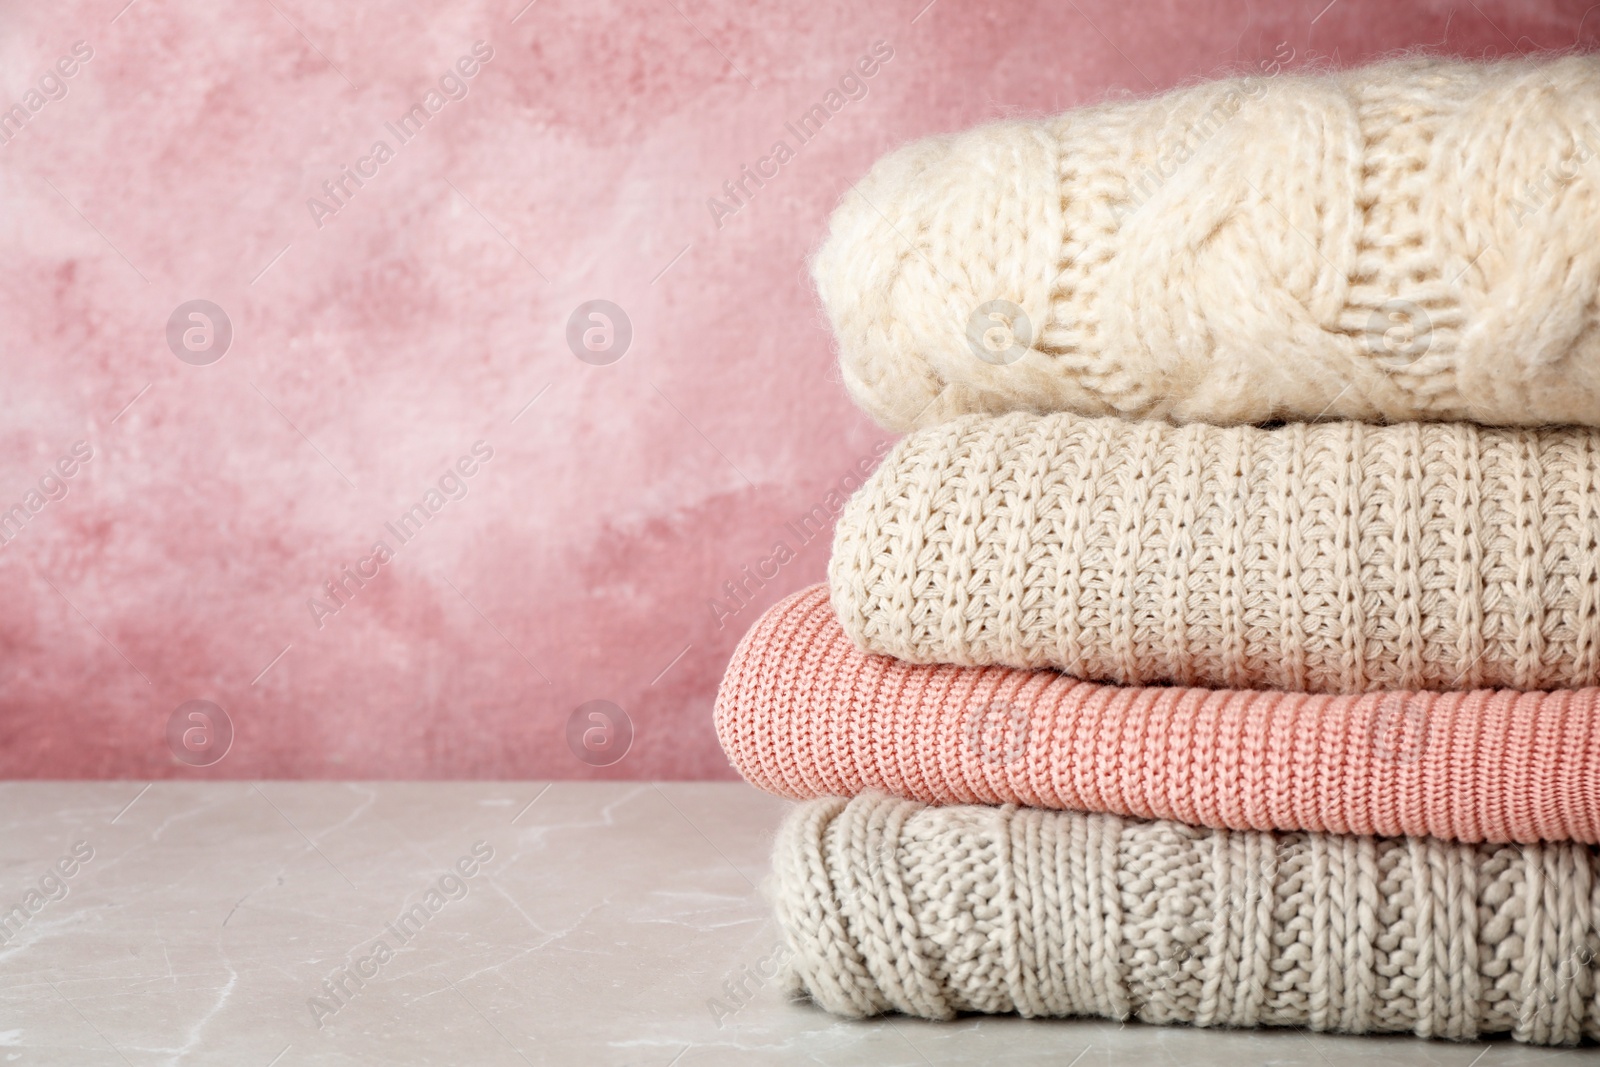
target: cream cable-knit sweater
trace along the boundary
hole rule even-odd
[[[1290,424],[1274,430],[1018,414],[964,417],[907,436],[852,498],[838,520],[829,572],[832,600],[844,630],[864,649],[919,663],[1052,667],[1091,681],[1352,693],[1376,690],[1579,687],[1600,684],[1600,430],[1492,430],[1465,424]]]
[[[973,412],[1070,410],[1229,424],[1323,417],[1382,421],[1466,418],[1488,424],[1600,423],[1600,58],[1483,62],[1414,57],[1331,74],[1260,76],[1195,85],[1151,99],[1081,108],[1046,120],[999,123],[915,143],[884,158],[844,198],[812,268],[837,336],[844,382],[865,411],[897,431]]]
[[[1540,1045],[1600,1039],[1596,957],[1600,954],[1600,854],[1583,845],[1461,845],[1429,839],[1217,831],[1168,822],[1130,822],[1111,816],[1000,807],[938,808],[871,793],[853,800],[827,799],[799,804],[778,833],[772,887],[778,921],[792,949],[788,983],[834,1013],[857,1017],[893,1011],[942,1020],[964,1012],[1058,1016],[1089,1015],[1208,1026],[1296,1026],[1318,1031],[1393,1032],[1466,1040],[1502,1033]]]

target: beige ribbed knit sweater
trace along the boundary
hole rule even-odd
[[[1600,684],[1600,430],[1490,430],[1465,424],[1292,424],[1273,430],[1016,414],[962,417],[901,440],[840,514],[829,572],[832,601],[845,631],[864,649],[919,663],[1053,667],[1087,680],[1344,693],[1406,689],[1571,688]]]
[[[1466,418],[1490,424],[1600,423],[1600,58],[1479,62],[1419,57],[1311,77],[1294,73],[1204,83],[1151,99],[1083,108],[1041,121],[1004,122],[915,143],[886,157],[842,199],[812,272],[838,339],[844,383],[863,409],[900,431],[972,412],[1071,410],[1230,424],[1325,416],[1380,421]]]
[[[1600,853],[1581,845],[1475,846],[1426,839],[1215,831],[1169,822],[1134,823],[1113,816],[988,807],[937,808],[871,793],[853,800],[819,799],[798,806],[781,829],[775,846],[773,886],[778,922],[792,948],[790,986],[834,1013],[857,1017],[893,1011],[942,1020],[964,1012],[1058,1016],[1089,1015],[1208,1026],[1292,1026],[1353,1033],[1395,1032],[1465,1040],[1500,1034],[1543,1045],[1600,1039],[1596,962],[1600,952]]]

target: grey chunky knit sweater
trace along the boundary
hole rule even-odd
[[[939,1020],[967,1012],[1057,1016],[1087,1015],[1211,1026],[1292,1026],[1352,1033],[1399,1032],[1464,1040],[1505,1033],[1525,1043],[1564,1044],[1600,1038],[1595,960],[1600,951],[1600,851],[1585,845],[1463,845],[1430,839],[1219,831],[1106,816],[1001,807],[933,807],[871,793],[852,800],[824,799],[797,805],[776,840],[773,888],[778,919],[793,951],[789,982],[831,1012],[857,1017],[896,1011]]]

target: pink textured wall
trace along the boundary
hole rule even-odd
[[[25,776],[732,777],[711,733],[711,697],[734,642],[762,607],[824,573],[828,536],[802,541],[794,527],[886,439],[845,398],[804,266],[839,195],[882,153],[908,138],[1155,89],[1256,61],[1356,60],[1418,43],[1470,55],[1593,44],[1600,27],[1583,2],[987,3],[959,0],[785,4],[700,0],[315,3],[311,1],[8,4],[0,31],[0,103],[23,107],[0,131],[6,273],[0,289],[0,510],[22,507],[0,531],[0,773]],[[620,360],[579,360],[567,341],[569,317],[591,299],[623,308],[633,335]],[[877,48],[878,66],[816,136],[802,143],[789,126]],[[231,325],[231,344],[184,331],[206,323],[173,313],[189,300],[211,301]],[[588,700],[612,701],[632,724],[630,748],[589,718]],[[770,180],[737,206],[723,188],[766,157]],[[223,759],[221,722],[174,712],[194,699],[224,708],[234,735]],[[749,569],[772,575],[743,608],[724,589]],[[388,127],[418,103],[433,111],[405,141]],[[405,541],[387,527],[420,502],[427,520]],[[336,600],[323,588],[349,568],[369,577]]]

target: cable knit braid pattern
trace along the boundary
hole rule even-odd
[[[856,795],[875,789],[936,804],[1005,803],[1173,820],[1212,828],[1430,836],[1472,842],[1600,841],[1600,689],[1550,692],[1395,693],[1340,696],[1089,684],[1052,671],[914,665],[858,651],[840,627],[821,585],[788,597],[760,619],[734,652],[716,701],[717,737],[737,772],[759,788],[794,799]]]
[[[788,985],[833,1013],[858,1018],[892,1011],[940,1020],[968,1012],[1048,1017],[1091,1016],[1204,1026],[1288,1026],[1347,1033],[1399,1033],[1462,1040],[1502,1034],[1535,1044],[1571,1044],[1600,1038],[1595,956],[1600,953],[1600,857],[1589,845],[1551,844],[1524,847],[1454,844],[1428,839],[1216,831],[1170,822],[1129,822],[1116,817],[1001,807],[935,807],[874,795],[806,802],[789,815],[776,840],[772,886],[778,921],[792,949]]]
[[[843,198],[811,268],[838,341],[843,382],[859,405],[890,429],[907,430],[968,413],[1068,411],[1232,424],[1325,417],[1380,421],[1469,419],[1502,426],[1600,422],[1600,58],[1574,54],[1557,60],[1513,59],[1486,63],[1417,56],[1338,72],[1258,74],[1185,87],[1153,98],[1081,108],[1043,121],[1008,121],[914,143],[886,156]]]
[[[966,416],[911,435],[899,442],[839,515],[829,572],[833,602],[844,628],[864,649],[915,662],[1057,668],[1085,680],[1341,693],[1412,689],[1572,689],[1600,683],[1600,431],[1487,429],[1467,424],[1293,423],[1274,430],[1015,413],[1000,417]]]

